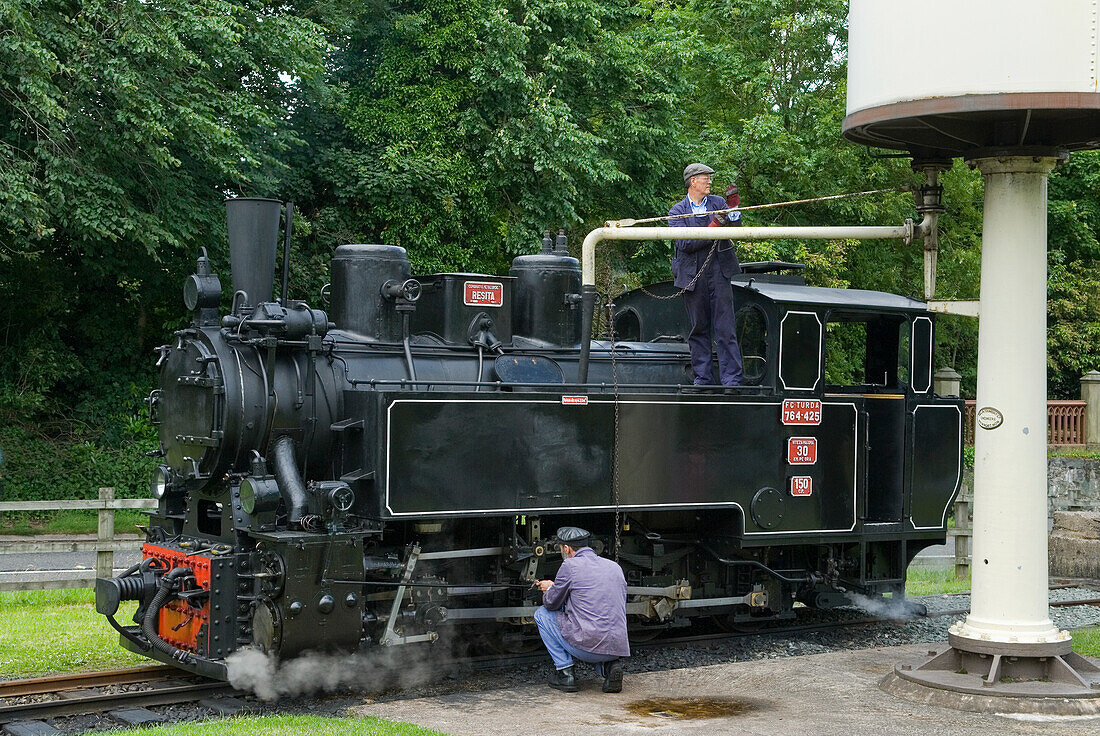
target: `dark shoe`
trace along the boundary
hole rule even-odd
[[[622,691],[623,679],[623,669],[618,659],[604,664],[605,675],[602,687],[602,691],[606,693],[618,693]]]
[[[576,684],[573,665],[561,670],[555,670],[554,674],[549,678],[548,683],[550,687],[565,692],[577,692],[578,688]],[[620,688],[621,686],[621,674],[620,676]]]

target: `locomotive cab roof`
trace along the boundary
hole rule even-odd
[[[764,281],[750,274],[742,274],[734,277],[735,299],[747,297],[746,292],[752,292],[769,301],[787,308],[808,307],[815,309],[866,311],[872,313],[892,312],[915,313],[928,313],[925,302],[890,293],[868,290],[808,286],[804,284],[779,283]]]
[[[796,264],[746,264],[745,272],[732,278],[739,345],[742,353],[746,384],[784,392],[813,392],[928,394],[932,389],[931,353],[934,340],[934,318],[923,301],[880,291],[807,286],[800,275],[773,272]],[[672,297],[680,291],[669,281],[618,295],[614,323],[616,340],[639,343],[686,343],[690,328],[681,299],[656,297]]]

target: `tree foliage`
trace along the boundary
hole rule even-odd
[[[375,3],[343,21],[332,37],[331,81],[342,93],[328,104],[301,111],[296,119],[312,143],[301,168],[309,173],[291,176],[288,188],[310,223],[312,233],[302,247],[314,254],[327,254],[339,242],[386,242],[406,247],[417,270],[505,270],[511,257],[537,248],[542,230],[574,227],[626,206],[642,211],[666,207],[665,194],[680,156],[675,104],[682,95],[679,76],[669,62],[676,49],[652,24],[652,9],[622,0],[513,0],[431,0],[407,3]]]
[[[607,218],[659,216],[684,193],[679,171],[690,161],[705,161],[718,170],[716,191],[735,178],[747,205],[920,183],[907,161],[848,144],[838,136],[845,111],[847,3],[837,0],[337,0],[274,3],[257,0],[0,0],[0,411],[5,417],[62,416],[72,426],[120,426],[138,410],[135,398],[151,382],[146,352],[180,320],[178,285],[203,246],[227,280],[221,199],[229,191],[294,199],[298,207],[292,292],[315,300],[333,247],[345,242],[383,242],[406,246],[417,270],[505,271],[512,256],[537,249],[541,230],[565,227],[574,241]],[[1051,177],[1049,330],[1051,395],[1076,397],[1078,375],[1099,365],[1100,155],[1080,152]],[[741,258],[804,261],[810,283],[884,290],[919,297],[922,289],[922,249],[897,242],[804,241],[742,244]],[[982,186],[980,176],[960,162],[944,176],[948,211],[941,219],[940,298],[978,298]],[[894,193],[745,213],[748,224],[884,224],[915,216],[910,194]],[[601,256],[600,277],[617,288],[669,277],[669,243],[607,245]],[[939,361],[954,365],[973,391],[977,323],[958,318],[939,321]]]
[[[303,142],[286,123],[285,109],[321,78],[326,42],[318,26],[277,5],[249,0],[37,0],[0,3],[0,304],[0,402],[15,411],[78,406],[85,396],[125,389],[132,375],[145,373],[145,352],[178,316],[178,280],[199,246],[218,244],[223,223],[219,202],[228,190],[265,191],[287,150]]]

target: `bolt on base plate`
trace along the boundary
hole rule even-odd
[[[884,691],[907,700],[974,712],[1023,713],[1061,715],[1100,715],[1100,662],[1069,651],[1054,652],[1051,647],[1036,648],[1027,645],[983,643],[979,652],[966,650],[967,643],[953,639],[946,648],[930,650],[927,658],[910,663],[900,663],[879,685]]]

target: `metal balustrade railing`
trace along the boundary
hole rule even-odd
[[[1087,444],[1086,427],[1086,402],[1079,400],[1049,400],[1047,411],[1047,429],[1048,445],[1060,447],[1082,447]],[[974,445],[976,400],[966,400],[964,416],[964,444],[970,446]]]

